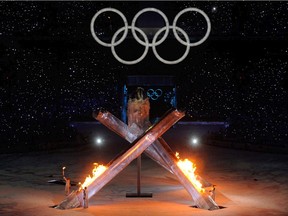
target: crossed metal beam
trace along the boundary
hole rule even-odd
[[[182,184],[195,202],[196,206],[200,208],[212,210],[220,208],[211,197],[206,195],[199,192],[185,175],[181,169],[177,165],[177,159],[174,153],[170,147],[160,135],[156,141],[146,148],[145,152],[149,157],[155,161],[164,168],[172,173],[178,177],[178,179]],[[137,139],[137,135],[131,131],[129,127],[123,122],[116,117],[108,111],[103,112],[99,111],[97,115],[94,115],[94,118],[100,122],[108,128],[113,131],[120,136],[125,139],[130,143]]]
[[[88,199],[92,197],[96,193],[134,160],[144,152],[149,152],[148,155],[171,172],[174,173],[185,188],[192,197],[197,207],[211,210],[219,208],[212,198],[204,193],[203,194],[197,191],[193,185],[177,165],[175,156],[171,152],[170,148],[166,142],[161,137],[164,133],[185,115],[184,113],[174,110],[168,113],[157,123],[146,130],[141,136],[137,137],[129,131],[128,126],[111,114],[107,112],[99,112],[96,118],[98,120],[110,129],[114,131],[121,136],[126,138],[128,141],[132,142],[132,146],[125,152],[109,163],[107,169],[88,186]],[[73,192],[64,200],[55,208],[62,209],[76,208],[83,205],[83,194],[80,188],[79,190]],[[150,149],[151,144],[152,148]]]

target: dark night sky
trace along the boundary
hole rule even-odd
[[[44,139],[51,139],[51,134],[63,140],[69,132],[68,122],[76,120],[93,120],[90,113],[99,107],[104,107],[119,117],[121,106],[121,88],[125,81],[127,75],[143,74],[156,75],[173,75],[176,79],[178,95],[178,105],[185,108],[188,116],[193,116],[192,120],[230,121],[231,125],[228,134],[248,142],[265,142],[277,145],[286,144],[288,127],[287,107],[288,11],[288,2],[187,2],[183,1],[177,2],[95,2],[56,2],[7,2],[1,1],[0,8],[0,120],[1,149],[13,148],[19,145],[28,145]],[[103,47],[94,40],[90,32],[90,21],[95,13],[104,7],[113,7],[123,11],[130,25],[135,14],[140,10],[147,7],[156,7],[166,14],[171,25],[176,14],[181,10],[188,7],[196,7],[204,11],[210,18],[212,29],[209,38],[199,46],[191,48],[188,56],[181,63],[174,65],[166,65],[157,60],[151,49],[143,61],[135,65],[125,65],[115,60],[109,47]],[[197,14],[189,13],[178,21],[178,26],[187,32],[191,40],[200,36],[206,31],[204,19]],[[114,33],[122,24],[121,19],[113,14],[105,13],[94,27],[98,34],[104,33],[103,40],[109,40]],[[163,58],[171,59],[179,58],[186,48],[177,42],[171,32],[168,37],[157,49]],[[129,32],[127,39],[116,48],[118,54],[124,59],[130,60],[141,54],[145,47],[137,44]],[[147,27],[159,27],[162,23],[158,16],[146,14],[137,24]]]

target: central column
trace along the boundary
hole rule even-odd
[[[143,132],[143,131],[147,129],[150,121],[149,120],[150,103],[148,98],[144,98],[144,93],[143,95],[144,89],[139,87],[136,90],[135,95],[133,95],[129,98],[128,103],[127,113],[128,121],[128,130],[132,132],[136,137],[140,136]],[[141,157],[142,153],[137,159],[137,193],[126,193],[126,197],[134,198],[137,197],[152,197],[152,193],[141,193]]]

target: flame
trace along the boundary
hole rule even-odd
[[[92,178],[90,175],[86,177],[86,178],[83,184],[79,183],[81,185],[80,189],[85,189],[83,188],[87,187],[98,177],[107,169],[107,167],[103,165],[99,165],[98,163],[94,163],[94,167],[92,171]]]
[[[178,160],[177,163],[178,167],[182,170],[185,175],[199,192],[202,192],[206,191],[202,188],[202,184],[197,180],[197,175],[195,174],[196,166],[195,164],[186,158],[187,159],[181,160],[178,152],[175,153],[177,154],[175,154]]]

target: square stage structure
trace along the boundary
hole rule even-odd
[[[177,107],[177,102],[176,89],[175,78],[174,76],[158,75],[149,76],[145,75],[132,75],[127,77],[126,83],[123,86],[121,118],[124,123],[127,123],[127,108],[129,96],[134,93],[137,88],[140,87],[144,89],[144,97],[148,97],[151,105],[150,116],[150,120],[153,124],[165,111],[172,107],[175,108]]]

